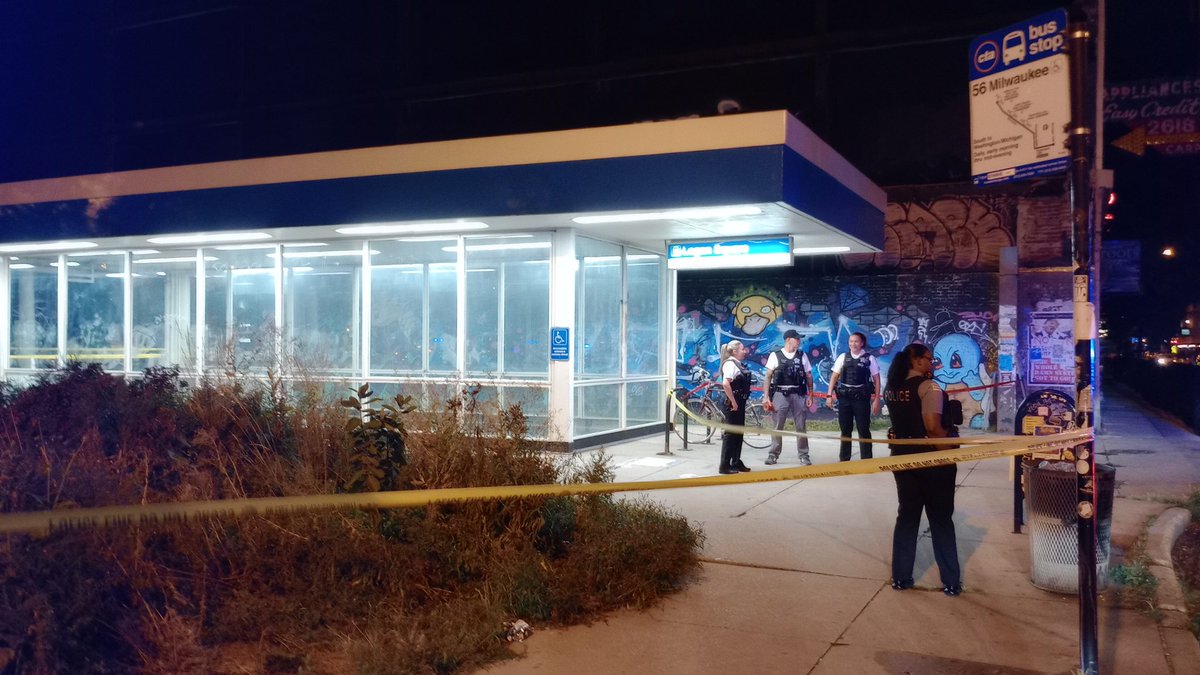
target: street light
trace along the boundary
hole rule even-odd
[[[1161,253],[1162,257],[1167,258],[1173,258],[1176,253],[1174,246],[1167,246],[1162,249]]]

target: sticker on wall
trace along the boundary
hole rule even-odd
[[[1073,319],[1071,312],[1033,312],[1028,326],[1029,334],[1029,372],[1028,383],[1036,385],[1067,385],[1075,383]]]
[[[1032,392],[1018,408],[1015,433],[1027,435],[1050,435],[1074,429],[1074,399],[1068,395],[1058,390],[1045,389]]]

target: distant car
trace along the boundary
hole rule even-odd
[[[1012,62],[1025,60],[1026,52],[1026,48],[1025,35],[1023,31],[1014,31],[1009,33],[1003,38],[1002,45],[1002,61],[1006,67]]]

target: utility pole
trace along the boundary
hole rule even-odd
[[[1090,75],[1090,52],[1092,41],[1089,18],[1082,1],[1071,7],[1068,31],[1068,56],[1070,67],[1070,89],[1071,119],[1068,130],[1068,144],[1071,160],[1070,191],[1073,226],[1073,282],[1076,383],[1076,423],[1079,428],[1094,428],[1093,402],[1097,322],[1095,314],[1097,291],[1095,283],[1093,247],[1095,234],[1093,199],[1092,145],[1097,124],[1094,105],[1089,105],[1088,93],[1097,94],[1090,86],[1094,81]],[[1080,607],[1080,674],[1094,675],[1098,672],[1096,528],[1098,483],[1095,469],[1094,440],[1074,447],[1077,476],[1078,587]]]

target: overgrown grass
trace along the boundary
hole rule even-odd
[[[10,536],[0,541],[0,654],[12,650],[11,673],[201,673],[232,669],[292,672],[323,652],[337,651],[352,668],[365,673],[449,673],[504,657],[504,621],[572,623],[618,607],[645,607],[687,583],[697,568],[703,537],[685,518],[652,502],[589,496],[457,502],[406,510],[298,513],[205,519],[103,529],[60,530],[45,536]],[[142,380],[126,381],[90,367],[76,365],[44,376],[29,389],[0,392],[0,512],[172,501],[362,491],[612,480],[612,468],[601,454],[582,462],[560,461],[530,438],[522,410],[484,405],[468,390],[426,410],[416,412],[407,398],[380,401],[367,389],[351,391],[342,407],[323,401],[319,387],[289,384],[274,375],[261,385],[234,376],[188,386],[172,371],[152,371]],[[228,663],[246,642],[254,662]]]
[[[1158,579],[1150,572],[1148,559],[1143,553],[1127,563],[1113,567],[1110,571],[1110,575],[1113,581],[1120,586],[1120,592],[1123,599],[1156,619],[1159,611],[1156,606],[1157,598]]]
[[[1200,641],[1200,590],[1195,585],[1195,566],[1199,564],[1191,560],[1193,566],[1190,570],[1186,570],[1179,578],[1184,594],[1184,598],[1189,621],[1189,628],[1195,637]],[[1191,527],[1196,527],[1196,523],[1200,522],[1200,491],[1192,493],[1188,498],[1182,501],[1178,505],[1189,510],[1191,514],[1192,523]],[[1198,555],[1193,546],[1192,555]]]

